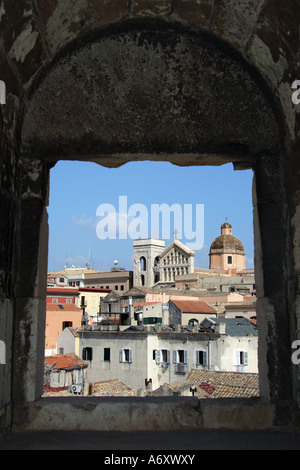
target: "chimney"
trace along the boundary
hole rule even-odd
[[[218,334],[226,334],[226,324],[224,323],[216,323],[214,326],[214,332]]]
[[[128,311],[129,325],[136,325],[137,323],[135,319],[134,310],[134,305],[132,303],[132,297],[129,297],[128,300]]]

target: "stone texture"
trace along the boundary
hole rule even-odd
[[[201,153],[236,155],[239,160],[259,153],[272,151],[278,144],[276,124],[263,94],[256,85],[244,64],[235,60],[228,51],[221,50],[218,44],[206,43],[206,38],[191,34],[177,28],[167,30],[162,24],[160,32],[141,22],[139,28],[130,29],[111,37],[106,36],[67,55],[60,60],[43,81],[28,103],[23,125],[22,142],[22,152],[32,156],[32,152],[48,157],[80,158],[84,155],[95,160],[99,153],[101,164],[101,154],[133,153],[152,154],[197,153],[200,161]]]
[[[150,0],[132,0],[130,3],[130,13],[135,16],[138,17],[142,16],[147,17],[159,17],[164,16],[170,13],[172,5],[172,0],[158,0],[154,2]]]
[[[216,7],[214,16],[213,29],[214,32],[228,40],[234,46],[238,49],[244,50],[253,33],[263,5],[264,0],[221,0],[216,3]]]
[[[258,280],[260,340],[260,389],[268,405],[244,406],[234,403],[227,409],[212,408],[207,400],[204,408],[198,409],[198,402],[182,408],[169,404],[162,415],[161,408],[147,404],[145,416],[139,407],[125,406],[123,416],[140,430],[151,426],[242,426],[282,425],[299,423],[299,396],[300,368],[291,363],[291,344],[299,335],[300,314],[299,199],[300,105],[291,104],[291,83],[300,76],[299,25],[299,2],[295,0],[172,0],[114,0],[110,10],[108,0],[22,0],[17,2],[2,0],[0,4],[0,77],[7,85],[7,104],[0,110],[0,208],[2,220],[0,227],[0,317],[5,329],[8,356],[13,358],[12,365],[0,371],[1,377],[12,388],[0,389],[0,427],[9,427],[12,402],[18,400],[13,424],[23,429],[60,426],[59,417],[72,416],[65,426],[96,426],[95,421],[91,423],[89,410],[103,411],[100,404],[83,403],[79,409],[59,402],[54,409],[50,403],[33,404],[41,391],[44,316],[42,299],[45,291],[48,179],[49,166],[61,158],[97,161],[113,167],[134,159],[168,160],[180,165],[219,164],[232,161],[236,168],[254,167],[256,188],[255,211],[256,275]],[[114,430],[123,425],[117,412],[105,404],[105,416]]]
[[[169,397],[115,397],[91,398],[85,399],[76,397],[52,398],[44,398],[33,404],[28,404],[26,411],[27,423],[24,422],[24,408],[16,405],[15,431],[20,432],[25,430],[29,432],[83,430],[132,432],[137,431],[191,430],[202,429],[210,430],[214,429],[253,430],[271,429],[274,412],[274,408],[264,401],[257,399],[227,399],[199,400],[195,397]]]
[[[172,5],[172,11],[174,15],[187,22],[192,25],[196,25],[202,28],[210,30],[213,19],[215,0],[173,0]]]
[[[90,0],[89,8],[91,13],[92,21],[93,28],[97,28],[120,20],[125,18],[129,15],[129,11],[128,0],[108,0],[101,2],[97,0]]]

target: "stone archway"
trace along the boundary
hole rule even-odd
[[[35,157],[54,162],[59,159],[75,159],[95,161],[108,166],[119,165],[127,161],[147,158],[166,159],[180,165],[199,164],[221,164],[227,161],[235,161],[246,166],[253,163],[258,155],[278,153],[280,138],[272,101],[267,94],[267,87],[257,73],[233,49],[210,34],[190,31],[180,25],[154,21],[135,21],[126,23],[116,31],[112,28],[108,28],[89,39],[71,44],[33,84],[24,105],[20,150],[22,155],[31,159]]]
[[[12,104],[14,97],[9,95],[8,101],[19,117],[17,121],[5,116],[5,127],[11,131],[14,140],[8,148],[15,157],[12,167],[17,171],[15,201],[10,205],[15,215],[14,223],[10,229],[14,239],[13,253],[13,289],[6,284],[15,299],[14,316],[13,332],[12,400],[15,404],[14,425],[30,427],[28,415],[41,390],[41,371],[43,355],[43,297],[45,293],[45,277],[47,242],[47,200],[49,167],[60,159],[76,159],[94,161],[106,166],[114,166],[136,159],[166,160],[179,165],[217,165],[231,161],[238,168],[253,168],[255,173],[254,204],[257,286],[263,340],[260,347],[261,391],[269,403],[276,405],[276,419],[282,420],[281,409],[290,420],[291,405],[296,403],[295,375],[289,362],[291,341],[294,336],[294,305],[289,313],[295,299],[295,287],[290,282],[294,262],[291,258],[290,222],[292,210],[287,197],[285,168],[287,143],[286,130],[292,131],[290,122],[285,121],[274,93],[259,73],[237,51],[213,34],[170,21],[135,19],[83,35],[71,42],[33,76],[30,87],[23,95],[21,108]],[[41,426],[42,412],[33,426]]]
[[[263,187],[266,182],[266,174],[280,165],[280,153],[281,139],[275,112],[275,105],[267,94],[263,80],[229,47],[210,35],[192,32],[180,26],[148,21],[128,22],[117,31],[108,29],[84,43],[82,39],[69,47],[33,85],[24,107],[20,148],[23,163],[39,162],[40,166],[52,164],[58,159],[77,159],[95,161],[108,166],[119,165],[129,160],[148,159],[168,160],[181,165],[221,164],[230,161],[241,167],[251,167],[257,170],[260,164],[259,176],[263,170]],[[264,393],[269,396],[270,388],[263,386]],[[283,259],[279,256],[278,265],[282,265]],[[280,246],[275,250],[280,256]],[[272,296],[274,285],[269,289]]]

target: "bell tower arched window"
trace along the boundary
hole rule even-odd
[[[146,271],[146,259],[143,255],[140,259],[140,270],[142,271]]]

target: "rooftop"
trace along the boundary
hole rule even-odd
[[[192,369],[188,375],[186,382],[191,382],[198,386],[195,395],[200,395],[199,398],[203,398],[203,390],[205,390],[207,397],[214,398],[247,397],[246,398],[259,396],[259,375],[256,373],[245,373],[221,371],[204,370]],[[210,384],[210,388],[206,387]],[[198,387],[201,389],[199,393]]]
[[[75,305],[76,304],[58,303],[47,303],[46,306],[46,310],[49,311],[59,311],[64,310],[66,311],[79,312],[82,310]]]
[[[86,363],[74,353],[67,353],[69,354],[65,354],[50,356],[45,357],[44,361],[45,365],[49,367],[53,367],[54,370],[69,369],[79,369],[88,367],[88,364]]]
[[[200,313],[209,315],[214,313],[215,315],[216,311],[206,303],[202,301],[192,300],[183,300],[171,299],[171,302],[177,306],[183,313]]]
[[[256,326],[253,322],[246,318],[225,318],[219,317],[215,318],[209,319],[211,322],[216,324],[225,323],[225,332],[230,336],[258,336],[258,331]]]

